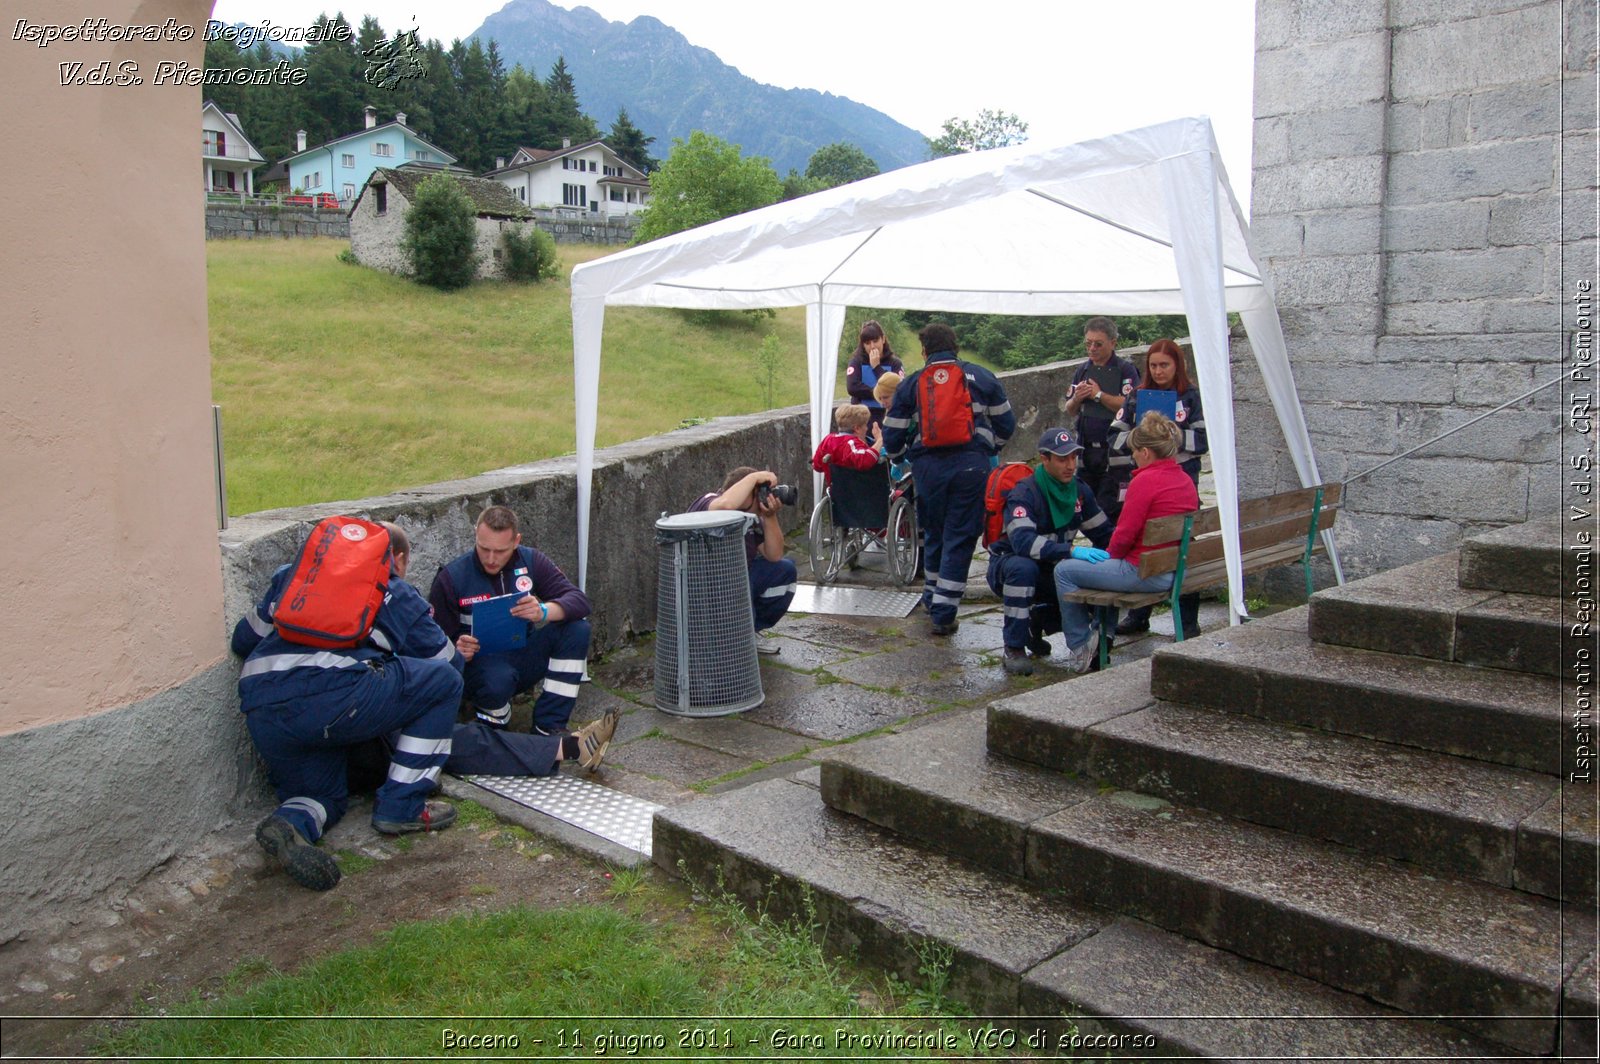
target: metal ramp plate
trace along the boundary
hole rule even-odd
[[[909,592],[873,587],[827,586],[799,583],[789,610],[796,612],[894,618],[907,617],[920,599],[920,590]]]
[[[558,772],[546,777],[467,775],[462,779],[526,807],[547,815],[648,857],[652,855],[652,822],[654,813],[664,806]]]

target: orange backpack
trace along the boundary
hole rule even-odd
[[[278,633],[287,641],[320,648],[351,648],[359,645],[369,636],[388,590],[391,557],[389,533],[380,524],[338,515],[319,522],[301,549],[292,573],[272,614]]]
[[[984,497],[985,523],[982,538],[983,546],[988,547],[1003,537],[1006,520],[1006,499],[1008,494],[1017,483],[1034,473],[1034,466],[1024,462],[1010,462],[1002,464],[991,470],[986,482]]]
[[[971,396],[967,383],[964,365],[958,361],[935,363],[926,367],[918,378],[916,395],[920,425],[921,446],[933,448],[965,445],[972,439],[974,425]]]

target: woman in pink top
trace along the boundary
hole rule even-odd
[[[1159,412],[1144,415],[1128,436],[1135,467],[1108,550],[1110,558],[1100,562],[1072,559],[1057,565],[1054,575],[1059,596],[1085,589],[1133,592],[1159,592],[1169,590],[1174,579],[1171,572],[1141,579],[1138,572],[1140,558],[1146,547],[1140,545],[1147,520],[1194,511],[1199,504],[1196,486],[1175,460],[1182,435],[1178,426]],[[1060,603],[1069,664],[1080,674],[1088,669],[1098,646],[1100,631],[1087,605],[1065,600]]]

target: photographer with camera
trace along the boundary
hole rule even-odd
[[[784,533],[777,516],[783,506],[795,504],[798,494],[792,485],[780,484],[775,472],[739,466],[727,475],[720,491],[704,494],[689,507],[689,512],[731,510],[756,514],[758,521],[745,536],[745,543],[755,627],[759,635],[783,618],[795,594],[797,571],[795,564],[785,556]],[[778,653],[777,645],[758,640],[758,651],[770,654]]]

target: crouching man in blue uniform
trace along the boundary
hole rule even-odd
[[[342,818],[347,806],[351,767],[359,775],[377,753],[387,769],[378,783],[373,826],[386,834],[444,829],[457,817],[452,806],[426,798],[436,787],[440,768],[455,774],[549,775],[565,760],[577,759],[587,772],[598,767],[619,720],[613,711],[568,737],[512,735],[475,723],[455,724],[462,687],[462,658],[432,618],[427,603],[404,579],[410,560],[410,540],[398,525],[382,522],[390,534],[391,566],[388,593],[366,645],[349,650],[322,651],[289,643],[277,635],[271,616],[293,566],[280,567],[260,603],[235,626],[232,648],[247,659],[240,680],[241,702],[253,740],[266,762],[281,805],[256,828],[257,841],[300,885],[317,890],[331,889],[342,876],[333,856],[311,844]]]
[[[714,511],[739,511],[754,514],[758,519],[745,535],[745,549],[752,600],[753,626],[759,638],[783,618],[796,593],[797,567],[786,555],[785,539],[779,516],[783,503],[774,493],[760,491],[780,484],[775,472],[743,466],[730,470],[719,491],[704,493],[690,505],[689,512]],[[758,639],[757,652],[776,655],[780,649],[775,642]]]
[[[987,477],[996,456],[1015,431],[1015,418],[1003,387],[987,368],[958,361],[956,333],[946,324],[932,322],[918,333],[927,365],[904,379],[894,393],[884,424],[884,450],[892,461],[909,455],[917,490],[918,522],[923,532],[925,586],[921,604],[929,611],[932,635],[948,636],[958,628],[956,612],[964,593],[971,558],[985,521],[983,496]],[[971,438],[962,443],[937,447],[927,446],[918,403],[920,381],[924,374],[940,373],[958,371],[965,376],[972,414]]]
[[[1003,598],[1004,671],[1010,675],[1030,675],[1034,669],[1028,654],[1043,658],[1051,651],[1046,635],[1061,630],[1060,610],[1052,575],[1057,563],[1072,557],[1103,561],[1114,527],[1102,511],[1091,489],[1077,474],[1083,447],[1070,430],[1053,427],[1041,435],[1036,473],[1017,482],[1005,499],[1004,535],[991,545],[987,584]],[[1093,546],[1072,546],[1072,539],[1081,530]]]
[[[543,680],[543,690],[533,706],[533,730],[541,735],[560,735],[567,727],[583,675],[590,642],[590,600],[545,554],[522,544],[515,512],[504,506],[490,506],[480,515],[475,527],[475,549],[451,561],[437,572],[428,597],[437,623],[465,660],[465,694],[476,708],[478,721],[500,729],[509,723],[512,698]],[[526,596],[511,607],[511,614],[535,625],[524,648],[501,653],[482,653],[471,629],[472,605],[487,599],[519,592]]]

